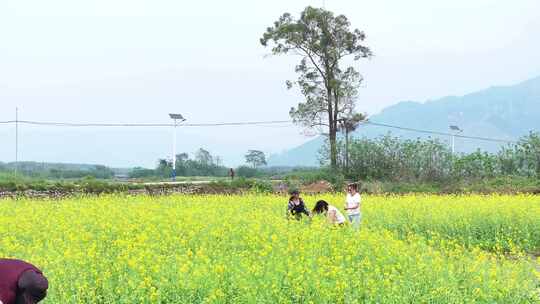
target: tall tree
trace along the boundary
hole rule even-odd
[[[188,168],[187,163],[189,161],[189,157],[188,153],[182,152],[184,153],[177,154],[176,157],[176,167],[177,175],[180,176],[186,176],[188,172],[187,171]]]
[[[255,168],[265,165],[267,165],[266,158],[264,152],[257,150],[249,150],[245,156],[246,162],[246,163],[250,164]]]
[[[213,158],[210,152],[202,148],[200,148],[195,154],[195,158],[197,162],[204,166],[211,166],[213,163]]]
[[[355,60],[372,56],[370,49],[362,44],[365,38],[365,33],[357,29],[351,30],[349,20],[343,15],[335,15],[331,12],[324,9],[308,6],[301,14],[299,19],[295,19],[288,13],[283,14],[273,25],[267,29],[260,41],[265,47],[272,43],[272,53],[276,55],[292,53],[303,57],[295,69],[299,76],[295,82],[287,81],[288,89],[297,84],[305,98],[304,102],[299,103],[297,107],[290,110],[290,114],[295,122],[307,128],[326,128],[330,144],[330,159],[332,168],[337,168],[337,152],[336,137],[339,122],[345,114],[350,113],[355,103],[355,98],[350,98],[351,88],[356,90],[362,80],[358,72],[351,66],[343,68],[346,60],[351,57]]]
[[[527,176],[535,176],[540,179],[540,133],[531,131],[528,135],[521,138],[516,146],[517,158],[521,166],[525,171]]]
[[[171,171],[172,171],[172,161],[167,159],[160,159],[159,158],[157,167],[156,169],[157,173],[161,176],[169,176]]]

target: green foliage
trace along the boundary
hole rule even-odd
[[[328,168],[324,168],[322,169],[300,170],[295,170],[287,174],[284,179],[289,189],[293,188],[298,189],[303,184],[310,184],[318,182],[322,180],[327,181],[332,185],[332,189],[337,192],[342,191],[345,187],[346,183],[345,181],[345,177],[342,173],[338,171],[334,171]]]
[[[20,191],[33,190],[42,191],[51,189],[55,188],[56,184],[50,181],[40,178],[34,178],[19,174],[9,173],[0,173],[0,191]]]
[[[339,173],[327,173],[327,177],[326,180],[332,184],[332,188],[335,192],[339,192],[344,191],[346,184],[344,175],[338,172]]]
[[[82,179],[65,181],[61,180],[49,180],[38,178],[34,178],[20,175],[8,174],[0,174],[0,192],[4,191],[15,192],[22,192],[30,190],[44,192],[57,192],[65,194],[74,193],[83,193],[96,194],[107,193],[124,192],[131,189],[138,189],[143,187],[141,186],[133,184],[111,182],[93,177],[94,176],[88,176]]]
[[[249,150],[245,156],[246,162],[246,163],[250,164],[255,168],[257,168],[261,166],[265,166],[267,164],[266,159],[264,152],[257,150]]]
[[[246,192],[265,193],[269,193],[273,192],[273,187],[271,182],[262,180],[252,179],[247,179],[243,177],[240,177],[231,181],[224,181],[224,180],[212,182],[205,187],[211,192],[223,193],[234,192]]]
[[[271,193],[273,192],[273,188],[272,184],[268,181],[259,180],[255,180],[252,184],[250,190],[256,193]]]
[[[511,174],[515,174],[516,173],[524,176],[540,178],[540,133],[531,132],[530,134],[521,138],[517,144],[508,146],[499,156],[504,163],[504,169]]]
[[[529,178],[540,178],[540,134],[532,133],[522,138],[517,144],[506,147],[497,154],[478,151],[468,154],[452,154],[448,146],[436,139],[420,140],[405,140],[388,135],[373,139],[364,138],[351,140],[349,147],[349,163],[347,167],[345,143],[341,139],[338,143],[339,156],[338,161],[340,172],[344,172],[347,179],[360,180],[370,180],[406,182],[451,183],[463,181],[490,179],[502,176],[521,176]],[[323,163],[327,163],[329,153],[327,145],[321,152]]]
[[[250,167],[246,166],[241,166],[236,169],[236,174],[237,176],[247,178],[251,178],[256,177],[261,175],[261,172],[255,168]]]
[[[290,110],[290,114],[295,122],[307,128],[327,128],[331,148],[330,152],[331,167],[335,170],[337,162],[336,137],[339,121],[353,112],[357,94],[357,89],[362,80],[360,74],[351,66],[343,67],[346,58],[350,56],[355,60],[372,56],[370,49],[362,44],[366,35],[358,29],[352,30],[348,19],[343,15],[335,15],[331,12],[324,9],[307,6],[298,19],[294,18],[288,13],[283,14],[273,25],[267,29],[260,41],[263,46],[273,45],[272,53],[276,55],[292,53],[302,57],[295,70],[299,75],[296,82],[287,81],[287,88],[297,85],[306,100]]]
[[[493,178],[502,173],[498,163],[497,155],[490,154],[486,152],[476,151],[476,152],[456,157],[453,162],[452,174],[455,178],[466,179]]]
[[[241,177],[239,178],[237,178],[229,183],[225,182],[223,183],[227,185],[229,185],[233,188],[239,189],[244,188],[250,188],[252,184],[252,180]]]
[[[156,176],[157,170],[152,169],[148,169],[139,167],[137,167],[135,168],[129,172],[129,177],[132,178],[150,178]]]
[[[105,193],[111,193],[122,189],[117,189],[116,187],[111,184],[104,181],[101,181],[96,179],[92,177],[87,177],[80,181],[79,185],[83,190],[86,193],[98,194]]]
[[[398,138],[389,135],[374,139],[352,139],[349,145],[349,170],[346,170],[345,145],[341,139],[338,144],[339,150],[339,158],[338,163],[341,171],[346,173],[348,179],[372,180],[421,180],[440,181],[448,177],[449,169],[451,166],[452,156],[447,146],[437,140],[401,140]],[[322,155],[328,155],[328,153],[323,151]]]
[[[293,184],[297,185],[301,183],[307,184],[316,182],[322,180],[328,180],[327,170],[314,169],[312,170],[296,170],[286,174],[284,178],[287,183],[289,187]]]
[[[228,169],[222,165],[219,157],[213,155],[208,151],[202,148],[200,148],[195,154],[195,159],[191,159],[187,153],[181,153],[176,156],[176,176],[187,176],[191,177],[198,176],[203,176],[226,177],[228,174]],[[136,168],[129,173],[129,177],[134,178],[150,178],[154,177],[167,178],[172,176],[172,161],[165,159],[159,159],[156,167],[153,171],[152,169]]]
[[[21,162],[17,163],[0,164],[0,172],[15,172],[15,165],[19,175],[22,175],[30,178],[41,179],[75,179],[82,178],[86,176],[92,176],[101,179],[109,179],[114,177],[114,172],[112,169],[102,165],[65,164],[64,164],[29,162]]]

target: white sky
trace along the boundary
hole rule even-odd
[[[299,58],[285,56],[264,58],[270,52],[258,43],[265,29],[285,11],[297,14],[307,5],[321,6],[323,1],[239,1],[47,0],[1,0],[0,8],[0,121],[13,119],[16,105],[21,109],[21,118],[29,120],[87,122],[167,122],[167,112],[181,112],[192,122],[271,120],[288,120],[288,110],[300,100],[298,92],[285,90],[284,80],[295,78],[294,65]],[[405,100],[423,101],[449,95],[460,95],[495,85],[509,85],[540,75],[540,0],[455,0],[451,1],[403,0],[326,0],[327,9],[347,15],[354,26],[365,31],[375,56],[371,60],[355,63],[365,79],[357,109],[373,114],[390,105]],[[153,166],[157,158],[170,154],[171,130],[61,129],[24,126],[21,132],[21,160],[102,163],[115,166]],[[274,153],[293,147],[307,140],[296,127],[261,127],[247,128],[228,128],[180,129],[178,150],[192,152],[202,146],[223,157],[227,164],[238,165],[246,149],[258,149]],[[13,128],[0,125],[0,161],[14,160]]]

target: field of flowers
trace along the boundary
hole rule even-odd
[[[540,278],[538,253],[540,249],[540,196],[439,196],[429,195],[389,196],[364,196],[363,209],[364,218],[360,232],[344,227],[331,227],[321,218],[297,222],[285,220],[286,197],[253,194],[241,196],[196,196],[180,195],[156,197],[119,195],[74,198],[57,201],[0,200],[0,256],[25,259],[41,267],[49,278],[51,289],[45,303],[540,303]],[[342,195],[323,195],[325,199],[340,208],[343,203]],[[309,207],[313,206],[316,197],[304,197]]]

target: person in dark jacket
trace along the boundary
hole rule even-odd
[[[33,265],[20,260],[10,259],[0,259],[0,304],[34,304],[39,302],[46,297],[48,286],[48,281],[41,271]]]
[[[300,196],[300,192],[298,190],[294,190],[292,191],[291,192],[291,196],[288,203],[287,210],[287,218],[293,217],[298,220],[300,220],[303,214],[309,217],[310,213],[306,207],[305,204]]]

